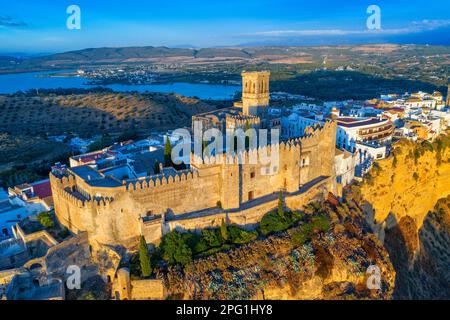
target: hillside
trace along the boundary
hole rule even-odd
[[[277,233],[233,249],[197,259],[183,270],[176,267],[172,268],[164,275],[170,295],[175,298],[194,299],[388,299],[392,297],[395,272],[384,249],[374,235],[368,232],[369,228],[364,220],[358,207],[351,203],[344,203],[335,207],[336,199],[332,197],[331,201],[314,207],[313,212],[306,210],[306,220],[284,232]],[[332,225],[328,232],[323,233],[314,228],[309,236],[305,236],[307,221],[319,213],[328,215]],[[377,265],[381,271],[381,290],[367,290],[367,268],[371,265]]]
[[[30,96],[26,95],[0,96],[0,122],[3,132],[8,132],[12,134],[25,134],[29,135],[44,134],[55,135],[67,132],[89,135],[102,133],[121,132],[134,127],[142,131],[161,130],[190,126],[192,115],[216,109],[214,107],[196,99],[188,98],[175,94],[152,93],[146,94],[120,93],[91,93],[87,94],[51,95]]]

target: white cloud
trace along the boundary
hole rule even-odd
[[[339,36],[348,35],[361,35],[378,34],[382,35],[384,34],[388,35],[405,34],[415,33],[435,30],[444,27],[450,26],[450,20],[423,20],[421,21],[413,21],[409,26],[401,28],[384,29],[376,30],[371,30],[367,29],[357,30],[331,29],[311,29],[289,30],[275,30],[258,32],[250,34],[246,34],[246,36],[273,36],[277,37],[290,36],[318,36],[335,35]]]
[[[1,16],[0,14],[0,27],[22,27],[26,26],[28,25],[24,22],[13,18],[9,16]]]

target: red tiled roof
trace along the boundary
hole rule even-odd
[[[96,160],[101,159],[104,155],[103,151],[102,153],[93,154],[81,157],[80,160],[83,163],[87,163]]]
[[[404,112],[404,109],[399,107],[393,107],[389,108],[386,108],[383,110],[387,111],[391,111]]]
[[[50,181],[48,180],[40,182],[33,184],[32,185],[34,191],[34,194],[40,198],[41,199],[43,199],[47,197],[52,196],[51,186],[50,185]]]
[[[345,127],[355,127],[368,125],[382,123],[383,121],[376,118],[353,118],[343,117],[345,118],[340,118],[336,121],[338,121],[338,125]]]

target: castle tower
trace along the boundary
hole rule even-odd
[[[450,107],[450,83],[448,83],[448,88],[446,100],[446,106],[449,107]]]
[[[270,72],[266,71],[258,72],[247,72],[243,71],[241,75],[242,75],[242,103],[243,113],[247,115],[258,115],[260,109],[262,110],[269,105],[269,82]]]

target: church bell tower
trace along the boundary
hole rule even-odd
[[[248,72],[244,71],[241,75],[242,75],[242,107],[244,115],[253,115],[258,116],[269,104],[269,82],[270,72],[266,71],[256,72]]]

